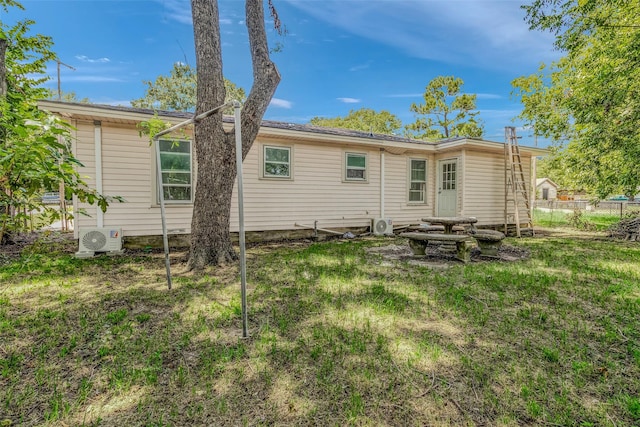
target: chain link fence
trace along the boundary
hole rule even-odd
[[[640,213],[640,201],[602,201],[595,203],[591,201],[583,200],[577,200],[567,201],[555,200],[551,201],[545,200],[536,200],[534,203],[534,208],[544,211],[549,211],[572,212],[576,210],[614,215],[618,215],[622,218],[629,214],[636,214]]]

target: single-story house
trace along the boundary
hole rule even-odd
[[[243,163],[245,228],[247,232],[270,232],[281,237],[296,230],[310,231],[303,226],[334,230],[369,227],[374,218],[390,218],[395,226],[419,223],[424,216],[477,216],[479,226],[505,227],[505,163],[504,144],[475,138],[455,138],[432,143],[393,136],[264,120],[254,145]],[[40,108],[59,115],[74,125],[73,153],[84,166],[79,169],[88,184],[104,194],[121,196],[125,203],[112,202],[105,214],[95,207],[74,201],[74,212],[82,209],[90,215],[75,215],[75,233],[85,227],[121,227],[124,238],[161,235],[161,216],[155,174],[155,151],[147,137],[140,135],[136,125],[153,117],[151,110],[103,105],[40,101]],[[173,165],[165,176],[164,192],[166,201],[167,227],[171,234],[188,234],[190,230],[195,181],[193,148],[188,133],[180,140],[161,143],[161,160]],[[525,175],[532,188],[536,157],[547,151],[530,147],[520,147]],[[158,112],[160,118],[174,125],[191,117],[190,113]],[[239,230],[235,188],[231,216],[231,231]]]
[[[549,178],[537,178],[536,181],[536,200],[553,201],[557,199],[558,189],[558,185]]]

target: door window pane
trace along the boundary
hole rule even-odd
[[[442,165],[442,190],[456,190],[456,162],[452,163],[446,163]]]

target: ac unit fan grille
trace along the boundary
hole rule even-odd
[[[387,225],[386,220],[380,220],[376,222],[375,226],[375,230],[379,233],[383,233],[387,231]]]
[[[91,231],[83,236],[82,242],[84,246],[88,249],[95,251],[99,251],[100,249],[104,248],[107,242],[106,236],[102,232],[98,231]]]

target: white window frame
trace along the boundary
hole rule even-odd
[[[407,162],[407,171],[408,169],[407,178],[407,203],[413,205],[423,205],[427,204],[427,194],[428,172],[428,160],[423,158],[409,158]],[[422,196],[423,199],[421,201],[411,200],[411,195],[412,191],[411,186],[414,182],[412,179],[412,166],[414,161],[419,161],[424,162],[425,166],[425,181],[414,181],[423,185]]]
[[[263,144],[260,153],[260,179],[277,180],[293,180],[293,168],[294,164],[293,160],[294,156],[294,150],[292,146],[285,145],[267,144]],[[267,148],[283,150],[287,150],[289,154],[289,176],[268,175],[266,171],[266,152]]]
[[[190,184],[174,185],[167,185],[174,187],[188,187],[191,189],[190,194],[190,199],[176,200],[165,198],[165,204],[176,205],[185,205],[193,203],[195,184],[194,186],[195,175],[195,171],[193,159],[193,141],[186,139],[178,139],[174,140],[170,139],[162,139],[158,142],[183,143],[189,143],[189,164]],[[160,203],[160,191],[163,191],[165,185],[162,178],[163,183],[161,188],[157,188],[157,178],[152,180],[155,184],[156,205]],[[156,164],[156,168],[161,168],[161,164]],[[160,170],[160,176],[162,177],[162,172],[170,172]],[[162,158],[163,151],[160,151],[160,157]],[[154,153],[153,158],[156,158]],[[155,146],[154,151],[155,153]]]
[[[367,183],[369,178],[369,170],[368,172],[369,165],[368,158],[368,154],[364,152],[345,151],[343,158],[343,182],[358,183]],[[364,157],[365,163],[365,168],[353,167],[349,168],[348,164],[348,160],[349,156],[357,156]],[[352,178],[348,176],[348,169],[360,170],[364,170],[364,178]]]

